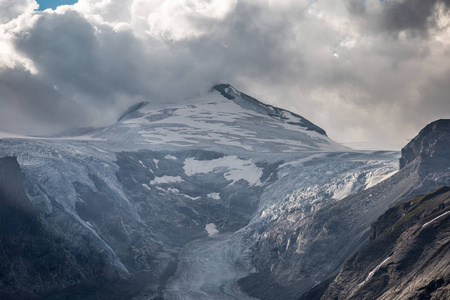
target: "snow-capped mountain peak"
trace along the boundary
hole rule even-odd
[[[108,128],[93,132],[92,137],[116,142],[125,141],[128,146],[131,140],[144,149],[149,147],[156,148],[162,146],[166,149],[179,149],[197,147],[205,149],[226,151],[226,150],[262,153],[277,153],[281,152],[292,153],[300,151],[345,151],[349,149],[328,138],[324,130],[302,117],[289,111],[265,104],[239,91],[227,84],[215,85],[209,93],[182,101],[163,105],[142,102],[132,106],[122,115],[117,123]]]
[[[233,100],[237,104],[244,108],[253,110],[279,120],[293,125],[297,125],[309,131],[314,131],[326,136],[326,131],[314,124],[303,117],[299,115],[283,109],[266,104],[250,96],[239,91],[229,84],[218,84],[213,87],[213,89],[219,92],[228,99]]]

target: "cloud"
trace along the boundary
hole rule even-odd
[[[0,111],[0,118],[3,130],[11,132],[27,132],[36,134],[61,131],[52,127],[56,124],[63,124],[68,127],[77,127],[95,116],[89,114],[77,105],[66,100],[64,96],[56,89],[51,87],[45,82],[40,81],[38,77],[19,67],[11,69],[7,69],[2,72],[2,80],[0,80],[0,93],[2,96],[2,108]],[[30,126],[33,126],[33,131],[30,131]]]
[[[38,4],[32,0],[17,0],[13,1],[1,0],[0,3],[0,24],[7,23],[23,14],[24,13],[32,11],[38,8]]]
[[[439,0],[427,1],[329,0],[313,1],[229,0],[127,1],[93,0],[80,0],[77,4],[43,12],[34,12],[35,1],[22,1],[1,16],[3,23],[0,27],[0,104],[23,116],[22,123],[0,116],[0,128],[30,133],[42,133],[57,129],[78,126],[99,126],[113,122],[127,106],[143,99],[156,102],[179,101],[207,91],[215,83],[228,82],[263,101],[295,111],[327,130],[330,136],[340,141],[364,140],[402,145],[424,125],[437,118],[450,116],[447,84],[450,75],[450,63],[447,58],[450,36],[448,1]]]
[[[447,7],[450,5],[450,0],[430,0],[428,1],[412,0],[407,1],[390,1],[383,7],[381,23],[384,26],[385,30],[397,32],[405,30],[422,33],[425,33],[429,26],[434,26],[436,21],[433,15],[437,5],[443,5]]]

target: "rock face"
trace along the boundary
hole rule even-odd
[[[406,145],[402,150],[402,156],[400,159],[400,169],[402,169],[411,163],[415,161],[418,163],[426,166],[432,170],[440,165],[450,165],[450,120],[441,119],[431,123],[421,130],[419,134]]]
[[[402,168],[388,179],[370,188],[360,191],[341,200],[321,204],[312,211],[309,205],[298,205],[295,209],[286,210],[277,217],[252,223],[247,227],[246,235],[254,238],[254,243],[252,260],[257,272],[240,280],[241,287],[250,294],[260,299],[279,299],[281,294],[286,299],[297,299],[304,294],[303,299],[316,299],[310,291],[315,286],[316,294],[324,291],[327,285],[340,270],[344,262],[352,256],[369,238],[370,225],[392,205],[422,193],[427,193],[441,186],[450,185],[449,154],[449,136],[448,131],[450,120],[440,120],[429,125],[402,151]],[[262,213],[266,215],[274,215],[274,209]]]
[[[117,275],[105,255],[98,249],[89,245],[89,243],[79,243],[78,248],[74,248],[64,237],[60,232],[50,228],[48,224],[41,218],[26,194],[23,185],[21,171],[15,157],[0,158],[0,289],[0,299],[37,299],[56,290],[63,290],[69,287],[95,281],[97,277],[112,283],[116,281]]]
[[[433,299],[446,299],[450,293],[450,187],[443,187],[428,194],[419,196],[401,203],[387,210],[371,227],[370,242],[366,245],[347,261],[339,274],[329,287],[322,297],[322,299]]]

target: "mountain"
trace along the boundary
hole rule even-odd
[[[26,137],[3,133],[0,142],[0,157],[16,157],[23,182],[15,181],[18,190],[22,184],[24,193],[13,193],[8,202],[28,203],[20,208],[42,229],[37,236],[51,241],[55,248],[47,250],[61,256],[40,256],[40,266],[68,260],[67,269],[38,269],[51,275],[52,283],[28,280],[36,268],[31,262],[40,253],[20,254],[18,259],[24,261],[22,272],[0,278],[1,290],[14,292],[17,297],[44,299],[51,295],[52,299],[151,299],[155,298],[177,299],[183,296],[193,299],[246,299],[235,282],[255,271],[273,270],[275,276],[279,275],[279,263],[261,260],[259,256],[269,254],[271,260],[283,256],[283,249],[271,250],[280,243],[290,250],[299,247],[290,232],[296,233],[296,223],[315,215],[324,207],[343,202],[348,195],[366,191],[398,170],[397,152],[357,151],[338,144],[327,136],[324,130],[297,114],[265,104],[227,85],[216,85],[207,95],[160,104],[145,102],[136,104],[123,113],[116,123],[104,128],[83,128],[51,137]],[[274,277],[266,281],[272,286],[280,285],[280,291],[289,290]],[[17,164],[15,169],[6,169],[4,178],[19,171]],[[1,244],[2,251],[12,251],[16,246]],[[35,233],[25,231],[22,235],[25,241]],[[72,268],[77,276],[65,276]],[[288,236],[290,247],[283,244]],[[292,266],[296,268],[296,259],[291,259]]]
[[[449,213],[450,197],[450,187],[442,187],[428,194],[418,196],[403,202],[387,210],[371,227],[370,242],[366,245],[347,261],[338,276],[329,286],[322,299],[445,299],[450,293],[450,217]]]
[[[370,242],[345,263],[344,267],[327,289],[321,299],[445,299],[449,293],[450,269],[448,264],[450,260],[448,219],[448,207],[450,199],[450,188],[445,186],[425,195],[420,195],[405,201],[387,210],[371,227]],[[425,179],[417,185],[414,193],[426,191],[435,186],[449,181],[450,156],[449,152],[450,138],[450,120],[438,120],[428,125],[406,146],[402,150],[402,156],[400,160],[400,169],[414,169]]]
[[[262,210],[256,218],[240,233],[244,239],[253,241],[250,260],[257,270],[239,281],[244,291],[259,299],[298,299],[302,294],[306,295],[301,299],[313,299],[311,289],[315,288],[313,293],[323,292],[339,271],[346,260],[350,258],[369,239],[370,225],[390,207],[400,202],[423,193],[427,193],[441,186],[450,185],[449,154],[450,137],[449,132],[450,120],[438,120],[428,125],[409,143],[402,150],[400,161],[401,169],[387,179],[372,187],[352,193],[339,201],[333,201],[312,209],[307,199],[297,198],[295,193]],[[305,198],[315,197],[316,193],[306,194]]]
[[[213,90],[219,91],[221,95],[228,99],[233,101],[240,106],[245,109],[252,110],[261,114],[266,115],[279,120],[282,120],[288,124],[292,125],[296,125],[308,131],[313,131],[325,136],[326,136],[326,132],[321,128],[297,114],[290,112],[286,110],[269,105],[265,104],[250,96],[246,94],[239,92],[230,85],[228,84],[220,84],[213,87]]]
[[[47,295],[49,289],[63,289],[84,281],[97,285],[117,281],[117,274],[105,256],[101,248],[90,245],[87,241],[82,239],[83,229],[78,227],[78,240],[67,241],[61,228],[55,228],[42,219],[27,196],[23,188],[22,176],[19,165],[14,157],[0,158],[0,250],[0,299],[34,299],[37,294]],[[98,277],[103,277],[103,282],[95,281]],[[54,214],[58,214],[59,209],[56,205]]]

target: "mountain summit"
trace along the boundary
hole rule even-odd
[[[243,108],[246,109],[250,109],[255,111],[269,116],[275,119],[286,122],[292,125],[297,125],[310,131],[314,131],[327,137],[325,130],[324,130],[306,119],[299,115],[280,108],[265,104],[250,96],[238,91],[233,87],[229,84],[219,84],[214,86],[212,90],[219,91],[222,95],[228,99],[232,100]]]
[[[419,164],[426,165],[431,168],[446,166],[450,166],[450,157],[449,153],[450,145],[450,119],[440,119],[429,124],[421,130],[419,134],[408,143],[402,150],[402,156],[400,159],[400,168],[403,169],[407,165],[414,162]]]
[[[207,94],[184,100],[162,105],[143,102],[132,106],[122,115],[117,123],[109,127],[90,133],[93,138],[113,141],[118,144],[125,140],[127,145],[135,143],[144,148],[150,147],[154,149],[160,147],[167,149],[198,147],[205,149],[224,151],[225,148],[233,151],[277,153],[279,152],[292,153],[300,151],[345,151],[349,149],[327,137],[325,131],[301,116],[285,110],[265,104],[237,90],[228,84],[221,84],[216,86]]]

